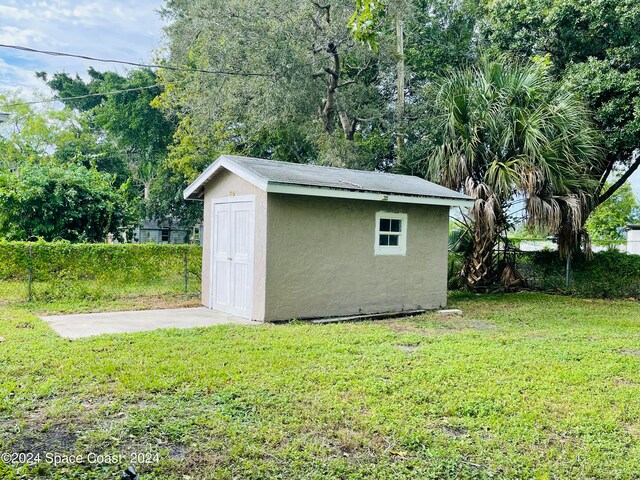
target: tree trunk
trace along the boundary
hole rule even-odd
[[[475,288],[485,286],[490,284],[492,279],[493,255],[496,241],[494,236],[489,234],[477,224],[473,227],[472,249],[465,259],[461,273],[462,277],[471,288]]]
[[[323,102],[320,112],[320,116],[325,130],[329,134],[333,132],[334,128],[333,120],[331,117],[333,111],[335,107],[335,97],[340,75],[340,58],[337,51],[337,46],[331,42],[327,47],[326,50],[332,57],[332,68],[325,68],[325,72],[328,74],[327,89],[326,97]]]
[[[601,180],[601,184],[599,189],[599,193],[595,206],[600,205],[612,196],[628,179],[640,166],[640,149],[636,149],[632,154],[631,163],[623,175],[604,193],[600,193],[605,184],[611,170],[612,170],[613,164],[610,166]]]
[[[343,131],[346,139],[352,141],[354,138],[357,123],[356,119],[351,120],[346,112],[340,111],[338,114]]]
[[[397,53],[398,57],[397,66],[397,103],[396,108],[397,136],[396,140],[397,144],[397,163],[399,166],[402,162],[402,151],[404,144],[404,121],[405,99],[404,93],[405,85],[405,73],[404,50],[404,38],[402,16],[402,2],[399,2],[398,12],[396,16]]]

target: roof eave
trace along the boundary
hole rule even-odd
[[[269,193],[276,193],[300,195],[324,197],[367,200],[388,202],[393,203],[406,203],[432,205],[469,207],[473,205],[474,201],[470,198],[458,198],[393,194],[381,193],[322,187],[316,187],[282,183],[268,182],[266,190]]]

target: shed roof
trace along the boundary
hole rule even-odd
[[[222,155],[199,176],[184,192],[184,199],[199,199],[203,197],[205,184],[215,177],[216,173],[221,169],[226,169],[238,175],[266,192],[349,198],[357,198],[409,203],[419,203],[468,206],[472,201],[470,197],[415,176],[402,175],[315,165],[290,163],[242,156]]]

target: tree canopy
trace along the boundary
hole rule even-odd
[[[192,144],[205,155],[227,151],[271,157],[298,162],[317,162],[361,168],[383,168],[391,159],[392,141],[387,123],[391,117],[384,85],[393,61],[384,47],[376,53],[353,39],[346,25],[354,9],[351,0],[333,0],[319,4],[289,0],[253,2],[238,0],[222,3],[212,0],[168,0],[164,12],[168,24],[167,31],[170,63],[212,70],[223,70],[234,74],[210,75],[169,72],[163,77],[167,86],[161,102],[166,110],[182,116],[179,143]]]
[[[198,205],[184,202],[182,196],[185,180],[174,172],[169,166],[168,153],[176,134],[177,124],[174,117],[167,115],[155,106],[154,100],[164,91],[160,78],[156,72],[146,68],[134,69],[124,76],[114,72],[100,72],[90,67],[87,82],[78,76],[72,77],[65,73],[56,73],[50,78],[44,73],[38,74],[57,95],[67,107],[82,114],[87,131],[92,133],[95,143],[105,152],[109,152],[112,165],[102,165],[101,170],[112,171],[117,167],[120,181],[130,179],[133,186],[139,188],[139,216],[190,225],[198,221],[201,215]],[[88,98],[70,98],[85,95],[96,95]]]
[[[619,188],[640,165],[640,156],[634,154],[640,146],[640,20],[640,4],[633,0],[604,0],[596,2],[577,0],[556,1],[552,0],[483,0],[481,9],[480,30],[487,44],[496,51],[512,53],[523,58],[545,57],[552,67],[551,71],[558,79],[568,81],[571,89],[581,96],[592,111],[594,122],[604,137],[607,161],[592,173],[599,182],[597,203],[604,201]],[[625,166],[625,172],[614,182],[604,188],[611,173],[615,171],[617,166]]]
[[[0,126],[0,237],[22,240],[35,237],[76,241],[101,241],[110,233],[117,237],[135,221],[128,181],[124,175],[118,179],[120,172],[109,158],[109,149],[97,143],[95,137],[88,132],[84,117],[70,110],[51,107],[36,109],[16,97],[3,97],[3,104],[13,106],[3,107],[9,114],[8,120]]]

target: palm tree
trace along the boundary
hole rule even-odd
[[[471,246],[461,274],[472,288],[494,282],[498,273],[493,268],[495,248],[500,236],[508,229],[513,219],[515,203],[524,202],[522,210],[527,225],[556,236],[562,257],[570,256],[584,235],[583,224],[593,207],[597,183],[591,171],[601,162],[602,152],[598,135],[591,123],[589,114],[578,98],[561,85],[556,84],[546,72],[546,67],[539,63],[522,64],[513,62],[504,57],[490,59],[485,57],[475,66],[452,73],[435,85],[437,94],[433,105],[436,122],[432,133],[434,144],[425,166],[428,178],[452,188],[463,191],[476,200],[468,212]]]

